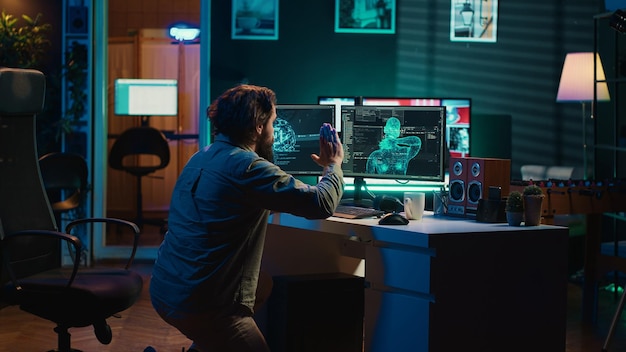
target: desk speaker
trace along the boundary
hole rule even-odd
[[[465,212],[466,216],[476,216],[478,206],[480,199],[488,199],[488,191],[490,186],[501,187],[501,194],[508,195],[511,178],[510,173],[511,163],[510,159],[482,158],[473,158],[471,157],[466,159],[467,165],[466,179]]]
[[[451,216],[464,216],[465,214],[467,179],[467,159],[460,157],[450,157],[449,178],[449,186],[448,205],[447,214]]]

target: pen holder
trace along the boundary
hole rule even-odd
[[[433,194],[433,212],[435,216],[439,216],[444,215],[447,213],[448,198],[448,192],[446,191],[441,190],[439,191],[434,191]]]

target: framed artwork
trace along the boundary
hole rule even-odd
[[[232,0],[231,39],[258,40],[278,40],[278,0]]]
[[[482,42],[495,43],[497,38],[497,24],[498,0],[451,0],[450,35],[450,40],[458,42]]]
[[[396,0],[335,0],[336,4],[335,19],[335,33],[358,33],[381,34],[395,34],[396,10]]]

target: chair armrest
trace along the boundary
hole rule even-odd
[[[22,230],[24,231],[19,231],[9,234],[5,234],[3,238],[0,241],[0,247],[2,251],[2,255],[9,277],[17,290],[20,290],[21,288],[8,260],[9,256],[9,249],[13,240],[18,238],[21,236],[27,236],[50,237],[62,240],[72,245],[75,251],[76,255],[71,276],[67,283],[67,287],[71,286],[75,278],[79,268],[80,262],[80,255],[83,246],[82,243],[78,237],[60,232],[44,230]]]
[[[125,266],[125,269],[128,270],[134,260],[138,246],[140,231],[139,227],[133,222],[125,220],[114,218],[85,218],[81,219],[74,220],[67,224],[65,230],[67,234],[70,234],[72,229],[76,226],[81,224],[90,223],[101,223],[116,224],[126,226],[132,230],[134,234],[134,238],[133,243],[132,252]]]

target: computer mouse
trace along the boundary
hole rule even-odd
[[[382,225],[405,225],[409,223],[409,220],[400,214],[398,213],[387,213],[381,217],[378,223]]]

